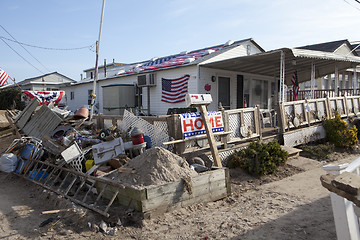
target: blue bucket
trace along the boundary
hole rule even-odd
[[[21,158],[27,160],[31,159],[34,152],[36,148],[36,147],[30,144],[26,144],[23,149],[20,155]]]

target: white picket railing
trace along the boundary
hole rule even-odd
[[[330,195],[333,213],[336,228],[337,238],[339,240],[360,240],[360,235],[359,214],[358,207],[356,207],[354,203],[332,192],[331,191]],[[360,175],[360,157],[355,160],[349,164],[333,165],[327,165],[322,168],[329,173],[336,174],[340,174],[344,172],[351,172]]]

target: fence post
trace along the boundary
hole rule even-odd
[[[310,116],[310,106],[307,99],[305,99],[305,102],[303,104],[305,116],[305,120],[307,121],[309,127],[311,125]]]
[[[228,132],[229,130],[229,116],[225,111],[223,108],[221,111],[223,120],[224,128],[224,132]],[[223,135],[221,138],[221,140],[224,145],[224,149],[228,148],[228,135]]]
[[[345,100],[344,105],[345,110],[344,108],[344,110],[346,115],[349,116],[349,108],[347,98],[345,93],[344,98],[344,102]]]
[[[277,108],[278,108],[277,112],[278,110],[278,122],[280,126],[280,132],[282,135],[285,131],[285,117],[284,106],[282,102],[279,102]]]
[[[171,116],[167,118],[168,132],[170,137],[172,137],[176,140],[182,139],[182,135],[180,118],[178,114],[172,114]],[[177,143],[175,144],[174,145],[174,152],[180,154],[184,152],[185,150],[185,143]]]
[[[259,139],[261,142],[262,138],[261,123],[262,116],[260,116],[261,112],[260,111],[260,106],[258,105],[256,105],[256,111],[254,111],[255,123],[256,134],[257,132],[259,135]]]
[[[332,113],[331,109],[330,100],[328,96],[327,95],[325,103],[326,117],[329,119],[333,118],[332,117]]]

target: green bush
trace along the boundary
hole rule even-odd
[[[0,110],[13,109],[23,110],[24,106],[25,108],[25,103],[21,101],[21,90],[16,88],[12,88],[8,89],[5,89],[0,91]]]
[[[228,165],[230,169],[231,168],[241,167],[250,173],[250,174],[259,176],[271,174],[276,171],[278,166],[283,165],[287,162],[288,154],[286,151],[282,150],[279,143],[275,141],[270,142],[266,144],[260,143],[258,141],[254,141],[246,148],[236,152],[230,156]]]
[[[344,121],[340,118],[340,115],[336,110],[335,114],[335,118],[333,119],[326,119],[324,123],[324,126],[326,133],[327,138],[329,142],[334,144],[337,147],[350,148],[359,143],[357,136],[357,129],[355,126],[349,127],[349,125]]]

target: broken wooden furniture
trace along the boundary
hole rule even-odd
[[[121,189],[111,186],[107,187],[103,195],[106,198],[111,199],[114,193],[118,191],[118,193],[115,201],[121,205],[126,207],[135,209],[143,214],[144,218],[149,218],[177,209],[194,204],[215,201],[229,196],[231,192],[229,170],[226,168],[217,168],[210,171],[201,173],[197,176],[190,179],[185,179],[157,186],[146,187],[141,190],[127,186]],[[103,182],[98,182],[97,185],[98,192],[104,192],[104,186]],[[107,180],[106,175],[102,179]]]

